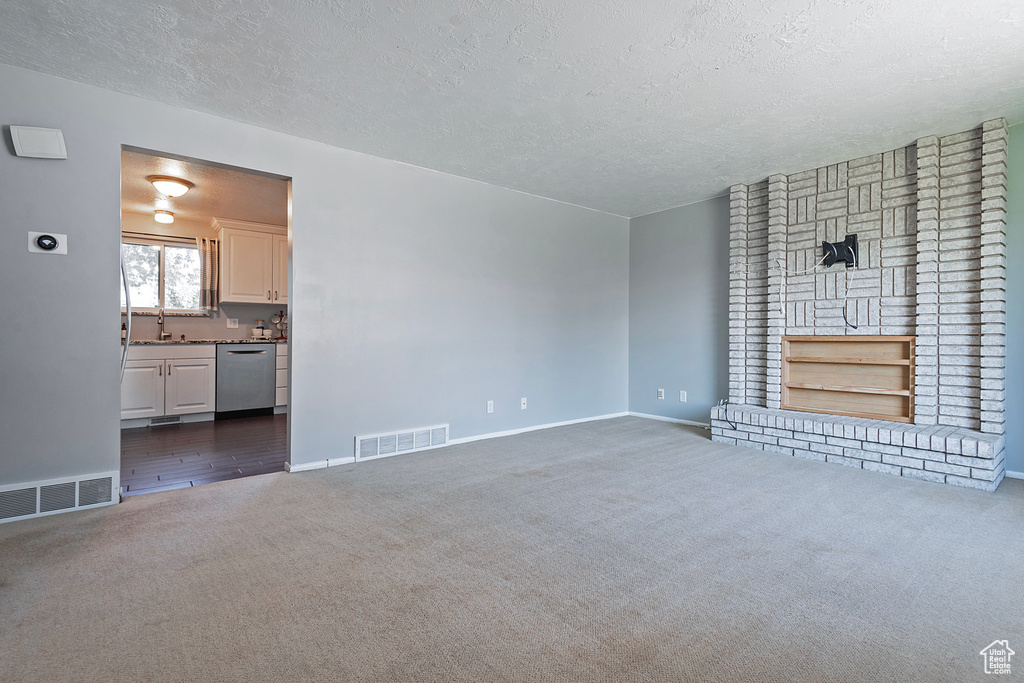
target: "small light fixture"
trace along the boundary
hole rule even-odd
[[[182,196],[195,186],[194,184],[188,181],[170,176],[156,175],[146,177],[162,195],[173,198]]]
[[[174,215],[171,211],[157,210],[154,214],[154,218],[158,223],[167,224],[172,224],[174,221]]]

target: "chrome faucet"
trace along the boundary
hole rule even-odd
[[[159,327],[159,340],[162,341],[166,340],[172,337],[171,333],[165,331],[164,326],[165,322],[164,315],[164,309],[161,307],[158,312],[157,322]]]

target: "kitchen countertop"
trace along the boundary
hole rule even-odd
[[[219,344],[239,344],[262,343],[287,343],[287,339],[275,338],[277,339],[234,339],[230,340],[220,339],[187,339],[183,341],[179,339],[169,340],[132,340],[129,344],[130,346],[139,345],[158,345]]]

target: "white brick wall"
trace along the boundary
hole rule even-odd
[[[920,425],[937,424],[938,376],[938,242],[939,220],[939,139],[933,136],[917,140],[916,148],[918,185],[917,211],[916,256],[916,333],[915,420]]]
[[[981,218],[979,243],[981,301],[979,320],[981,330],[980,369],[979,375],[981,406],[980,416],[982,432],[1005,434],[1005,366],[1006,238],[1005,225],[1007,194],[1006,172],[1007,168],[1007,128],[1005,120],[985,122],[982,128]]]
[[[782,335],[916,335],[915,417],[918,428],[951,428],[997,435],[1004,434],[1005,376],[1005,241],[1007,128],[1001,119],[953,136],[921,138],[908,147],[789,175],[774,175],[754,185],[731,188],[730,293],[730,402],[771,409],[779,408]],[[856,271],[839,266],[802,274],[821,258],[820,242],[837,242],[855,232],[859,238],[860,264]],[[854,457],[880,471],[910,466]],[[850,454],[808,449],[817,454],[851,465]],[[937,472],[922,465],[923,478],[957,477],[964,472]],[[847,317],[857,330],[843,322],[843,299],[849,289]],[[773,450],[795,448],[774,442]]]

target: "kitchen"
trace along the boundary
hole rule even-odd
[[[133,148],[123,148],[121,168],[122,306],[121,357],[121,484],[123,497],[284,470],[288,391],[288,271],[291,253],[288,226],[289,181],[279,176]]]

